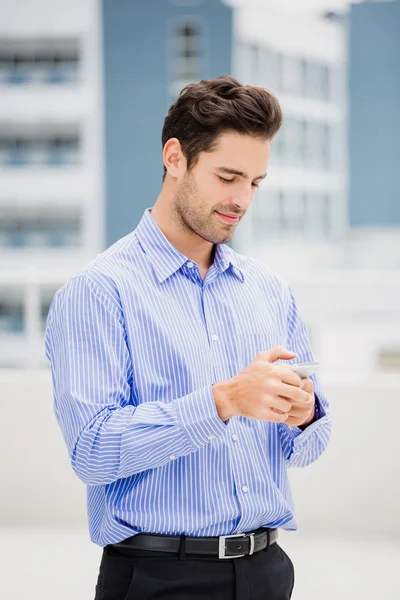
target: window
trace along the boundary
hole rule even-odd
[[[282,91],[296,95],[300,95],[302,90],[301,71],[301,65],[299,60],[294,57],[288,56],[284,56],[282,59]]]
[[[297,192],[286,191],[283,195],[281,200],[282,214],[282,229],[288,232],[304,232],[306,216],[305,204],[303,195]]]
[[[80,56],[77,39],[62,39],[39,38],[35,39],[0,39],[0,84],[10,85],[31,84],[68,84],[77,82]]]
[[[302,86],[301,84],[303,95],[309,97],[329,101],[331,98],[331,76],[330,67],[327,65],[314,62],[306,59],[301,59],[301,78]]]
[[[309,121],[307,125],[307,134],[308,138],[307,140],[306,165],[309,168],[316,169],[320,169],[324,167],[323,160],[324,160],[323,151],[323,128],[321,124],[317,122]]]
[[[173,31],[172,50],[172,75],[171,94],[175,97],[179,94],[182,88],[200,78],[202,57],[202,33],[200,24],[196,19],[175,24]]]
[[[254,85],[260,85],[261,83],[260,57],[260,47],[254,44],[250,46],[251,56],[251,80]]]
[[[40,327],[42,332],[44,332],[46,327],[48,313],[53,299],[58,289],[58,288],[43,286],[40,292],[41,296],[40,301]]]
[[[305,122],[298,119],[289,117],[286,120],[283,127],[283,147],[282,151],[283,157],[283,164],[292,167],[298,167],[304,165],[307,143],[307,132],[305,128]]]
[[[18,129],[4,125],[0,130],[0,165],[15,168],[31,165],[38,166],[62,166],[75,165],[80,162],[80,137],[76,125],[61,127],[44,126],[40,128],[19,127]]]
[[[313,192],[304,193],[304,198],[306,217],[305,229],[308,236],[314,239],[327,239],[331,238],[333,229],[332,216],[333,202],[333,198],[332,194]]]
[[[278,164],[282,166],[293,167],[304,167],[312,169],[327,169],[331,168],[331,159],[330,150],[332,129],[328,124],[296,118],[288,116],[284,120],[281,128],[277,135],[272,142],[271,151],[271,156],[272,164]]]
[[[271,142],[271,151],[269,161],[270,166],[281,166],[283,163],[282,157],[283,151],[283,147],[282,140],[283,142],[282,133],[283,125],[278,132],[273,138]]]
[[[55,247],[77,247],[82,243],[81,236],[82,225],[80,212],[77,207],[64,207],[55,212],[54,207],[28,207],[4,207],[0,208],[0,248]]]
[[[321,155],[322,167],[326,169],[332,168],[331,146],[332,144],[332,128],[327,124],[322,124],[321,127]]]
[[[272,191],[266,191],[259,194],[254,198],[254,201],[252,214],[253,226],[253,230],[256,243],[260,243],[275,239],[280,227],[280,208],[277,193]]]
[[[254,77],[253,68],[253,64],[252,60],[253,58],[252,47],[249,43],[239,42],[235,46],[236,57],[238,77],[239,80],[248,85],[253,83],[253,75]]]
[[[267,47],[260,47],[259,52],[259,72],[260,84],[273,92],[275,92],[282,89],[282,76],[283,56],[278,52]]]
[[[24,309],[22,295],[15,290],[2,287],[0,290],[0,333],[20,333],[24,331]]]
[[[331,212],[332,208],[331,203],[332,205],[332,197],[328,194],[323,194],[321,199],[322,205],[321,215],[322,217],[322,231],[326,238],[330,238],[332,233],[333,227]]]
[[[323,65],[321,68],[321,95],[323,99],[328,101],[332,99],[331,84],[331,71],[329,66]]]

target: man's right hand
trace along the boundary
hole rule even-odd
[[[309,403],[309,394],[300,388],[301,380],[299,375],[285,368],[283,364],[273,364],[280,359],[291,360],[297,355],[282,346],[278,346],[260,353],[237,375],[228,380],[213,385],[213,392],[219,417],[224,421],[236,415],[240,415],[250,418],[275,422],[285,422],[292,405],[291,401]]]

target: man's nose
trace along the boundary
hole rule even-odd
[[[251,203],[253,194],[252,191],[245,191],[238,194],[234,194],[236,195],[231,198],[233,204],[243,212],[247,211]]]

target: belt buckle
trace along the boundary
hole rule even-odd
[[[254,550],[254,533],[246,534],[239,533],[225,536],[219,536],[219,558],[224,559],[237,558],[245,556],[245,554],[239,554],[231,556],[226,556],[225,551],[226,551],[226,547],[225,543],[228,538],[245,537],[250,536],[250,549],[249,554],[253,554]]]

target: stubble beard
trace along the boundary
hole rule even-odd
[[[219,227],[217,223],[218,218],[213,210],[210,214],[204,206],[199,196],[197,187],[193,178],[188,172],[176,193],[173,202],[174,219],[179,227],[192,235],[196,235],[211,243],[215,244],[226,243],[231,239],[233,231],[223,231],[223,225]]]

